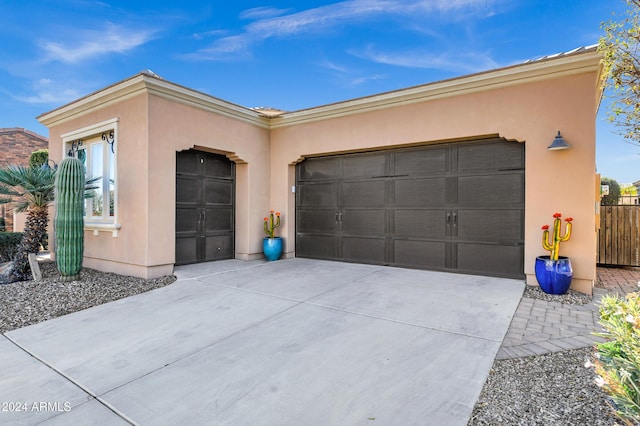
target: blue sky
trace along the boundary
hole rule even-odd
[[[168,80],[247,107],[272,107],[292,111],[506,66],[598,42],[601,22],[625,11],[623,0],[437,0],[253,1],[176,1],[0,0],[0,127],[23,127],[46,136],[49,131],[37,121],[36,116],[149,68]],[[640,148],[624,142],[605,121],[604,103],[598,119],[597,171],[624,184],[640,179]]]

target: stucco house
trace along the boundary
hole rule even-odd
[[[573,238],[562,245],[562,254],[571,257],[574,269],[573,289],[590,293],[596,274],[597,179],[595,164],[595,122],[601,94],[601,64],[595,45],[525,63],[481,73],[294,112],[246,108],[162,79],[145,71],[37,117],[49,130],[50,157],[58,162],[69,153],[84,159],[90,174],[103,177],[102,196],[87,206],[84,266],[142,277],[156,277],[173,272],[174,265],[232,258],[248,260],[262,258],[262,219],[271,208],[282,212],[283,222],[278,234],[285,238],[285,255],[518,278],[535,284],[534,257],[548,253],[541,248],[541,226],[550,223],[555,211],[574,218]],[[548,150],[559,132],[570,149]]]

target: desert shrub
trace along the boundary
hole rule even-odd
[[[43,149],[32,152],[29,159],[29,167],[40,167],[44,165],[48,164],[48,149]]]
[[[0,263],[5,262],[12,260],[17,250],[18,246],[21,241],[22,237],[22,233],[18,232],[0,232]]]
[[[640,424],[640,293],[630,293],[624,298],[614,295],[608,295],[603,298],[600,304],[600,321],[605,331],[597,335],[607,338],[607,342],[596,345],[595,371],[598,375],[596,382],[611,398],[617,415],[627,424]]]

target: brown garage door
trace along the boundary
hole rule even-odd
[[[307,159],[297,166],[296,256],[336,260],[510,277],[523,277],[524,215],[524,144],[497,139]]]
[[[176,153],[176,265],[233,258],[234,254],[234,190],[235,164],[224,156],[192,150]]]

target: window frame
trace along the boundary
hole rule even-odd
[[[118,149],[118,118],[113,118],[108,120],[66,133],[61,135],[62,141],[62,158],[69,157],[68,153],[74,143],[80,141],[84,142],[91,139],[90,143],[83,144],[82,148],[87,156],[87,164],[91,161],[90,146],[96,144],[96,139],[100,140],[103,147],[103,160],[102,164],[103,174],[102,179],[96,184],[101,185],[104,194],[109,196],[103,198],[103,203],[107,206],[105,215],[105,209],[103,206],[103,216],[99,217],[90,215],[87,208],[84,215],[84,229],[93,231],[94,235],[99,235],[99,231],[112,232],[113,237],[117,237],[121,226],[118,219],[118,169],[117,165]],[[113,173],[115,178],[113,194],[113,216],[109,215],[108,201],[110,197],[109,184],[110,172],[109,174],[110,158],[113,162]],[[109,143],[107,139],[102,138],[103,134],[109,135],[113,131],[113,143]],[[109,155],[107,150],[113,149],[113,155]],[[88,203],[87,207],[93,208],[92,204]]]

